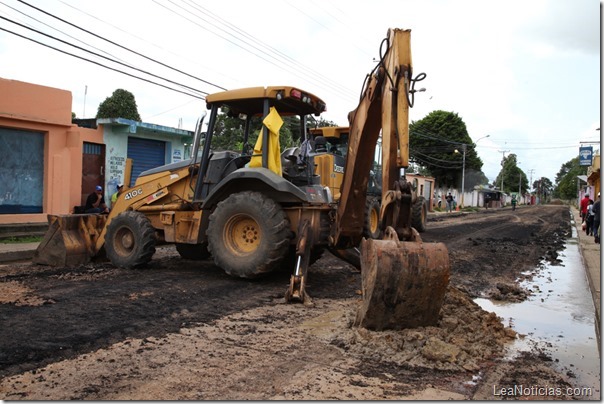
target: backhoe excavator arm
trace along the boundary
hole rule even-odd
[[[413,79],[410,46],[410,30],[390,29],[380,49],[384,50],[378,65],[366,81],[358,107],[349,114],[350,131],[348,151],[341,190],[341,198],[337,208],[330,241],[332,251],[342,258],[347,259],[339,251],[360,245],[360,260],[363,300],[357,311],[355,325],[375,330],[410,328],[421,326],[436,325],[449,281],[449,265],[448,252],[443,243],[423,243],[417,231],[411,227],[412,205],[417,197],[414,188],[401,176],[400,169],[408,166],[409,149],[408,112],[413,103],[414,83],[426,75]],[[382,195],[380,221],[384,236],[384,240],[362,239],[366,197],[371,167],[377,141],[381,131],[382,137]]]
[[[345,248],[358,245],[362,234],[364,210],[370,170],[374,158],[375,148],[380,132],[382,133],[382,201],[397,199],[395,182],[399,182],[400,168],[408,167],[409,141],[408,121],[409,99],[412,94],[412,65],[410,47],[410,30],[389,29],[387,37],[382,44],[380,51],[384,52],[378,65],[365,81],[360,102],[357,108],[349,114],[350,130],[348,152],[341,191],[341,200],[337,209],[336,222],[332,236],[332,243],[338,248]],[[381,217],[384,226],[396,226],[396,219],[390,214],[390,218]]]

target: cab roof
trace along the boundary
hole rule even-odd
[[[238,89],[225,91],[208,95],[206,98],[207,108],[209,109],[215,104],[228,107],[230,116],[236,116],[242,113],[251,116],[264,114],[264,100],[269,99],[269,106],[275,107],[280,115],[307,115],[312,114],[318,116],[327,108],[325,102],[318,97],[308,92],[295,87],[283,86],[272,86],[270,87],[255,87]]]
[[[322,136],[328,138],[340,138],[342,134],[349,134],[349,126],[343,127],[339,127],[333,126],[335,127],[329,127],[313,128],[309,130],[313,136]]]

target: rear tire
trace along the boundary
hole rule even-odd
[[[379,239],[381,235],[381,230],[379,226],[380,202],[376,198],[372,197],[368,197],[366,201],[365,217],[364,221],[363,232],[363,236],[367,238],[375,239]]]
[[[131,268],[143,265],[149,262],[155,252],[156,238],[155,230],[152,226],[148,218],[142,213],[134,211],[126,211],[121,213],[112,220],[107,229],[107,233],[105,239],[105,247],[107,256],[113,265],[122,268]]]
[[[178,252],[183,259],[194,260],[203,260],[208,259],[211,255],[208,250],[207,242],[203,242],[205,243],[198,244],[176,243],[175,245]]]
[[[419,196],[412,207],[412,216],[411,223],[412,227],[416,229],[420,234],[426,230],[427,212],[425,200],[423,196]]]
[[[244,278],[255,278],[269,273],[278,268],[288,252],[291,236],[290,225],[287,217],[279,205],[271,199],[260,193],[247,191],[231,195],[217,205],[210,217],[207,233],[209,250],[212,255],[217,266],[222,268],[228,275]]]

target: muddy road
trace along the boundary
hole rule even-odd
[[[276,400],[493,399],[501,398],[501,390],[519,385],[549,388],[522,391],[522,398],[562,399],[587,398],[569,394],[567,389],[574,386],[572,372],[556,371],[549,356],[536,350],[512,359],[506,357],[506,346],[519,335],[471,301],[478,296],[519,302],[531,292],[520,288],[517,281],[545,260],[556,262],[557,253],[570,233],[569,208],[559,205],[484,210],[467,214],[442,214],[430,219],[422,237],[425,242],[444,242],[450,251],[451,282],[438,326],[391,332],[374,332],[351,327],[360,297],[360,273],[327,253],[311,267],[308,289],[315,306],[283,303],[283,295],[289,282],[289,272],[277,273],[257,281],[233,279],[208,261],[198,262],[181,259],[173,247],[159,247],[149,266],[134,270],[117,269],[105,262],[72,268],[57,268],[28,264],[0,265],[0,399],[13,400],[219,400]]]

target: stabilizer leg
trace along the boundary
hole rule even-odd
[[[301,302],[306,305],[313,305],[310,297],[306,291],[305,286],[310,260],[310,255],[312,246],[310,221],[304,220],[300,225],[298,233],[299,237],[296,247],[296,264],[293,275],[291,275],[289,287],[285,295],[285,300],[288,302]]]

